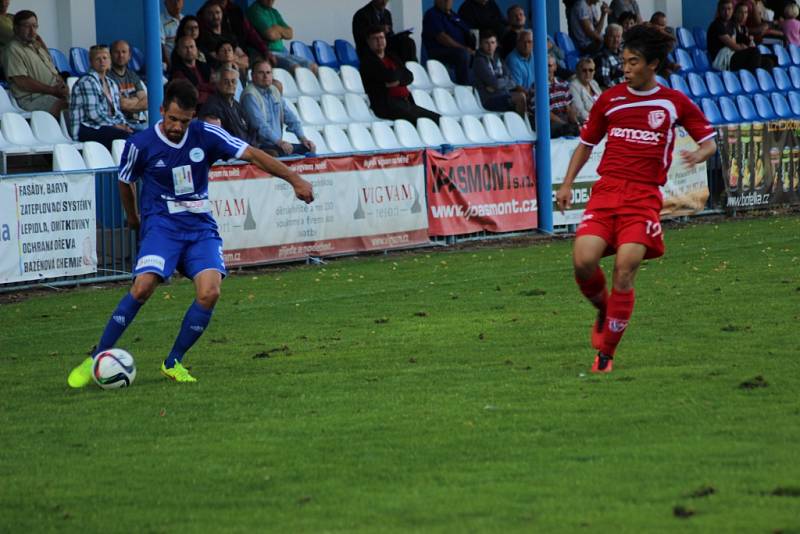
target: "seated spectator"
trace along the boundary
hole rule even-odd
[[[656,26],[667,33],[673,36],[675,35],[675,31],[673,27],[668,26],[666,14],[661,11],[654,12],[649,21],[652,25]]]
[[[391,120],[404,119],[414,123],[421,117],[429,118],[437,122],[440,116],[436,113],[416,105],[407,86],[413,81],[413,75],[397,57],[392,55],[386,51],[387,44],[384,31],[382,26],[374,26],[368,30],[368,39],[369,53],[363,54],[360,64],[360,73],[365,90],[369,98],[371,108],[378,117]]]
[[[315,63],[298,56],[289,53],[284,44],[283,39],[293,39],[293,29],[284,20],[280,13],[273,7],[276,0],[257,0],[250,5],[247,12],[248,19],[267,45],[269,50],[275,57],[277,62],[275,66],[293,72],[298,67],[305,67],[310,69],[317,75],[318,67]]]
[[[515,111],[524,118],[527,106],[526,89],[514,82],[503,62],[496,53],[497,47],[496,36],[492,30],[481,30],[479,48],[474,58],[473,65],[473,76],[482,104],[487,110],[500,112],[509,111]]]
[[[278,87],[273,84],[272,65],[264,59],[258,59],[253,63],[252,74],[253,82],[245,88],[241,102],[250,125],[255,125],[257,130],[255,138],[258,147],[279,157],[295,154],[304,154],[317,151],[312,141],[305,137],[300,121],[287,105]],[[300,140],[301,144],[292,144],[282,139],[284,126]]]
[[[231,64],[226,64],[221,66],[216,75],[216,91],[209,96],[207,100],[200,109],[199,114],[202,117],[212,116],[221,119],[222,128],[233,136],[245,141],[249,144],[257,146],[255,136],[255,129],[248,120],[241,104],[234,98],[239,77],[239,71]]]
[[[273,65],[277,63],[277,58],[274,57],[269,50],[266,43],[246,17],[243,10],[232,0],[217,0],[223,10],[222,28],[224,34],[233,35],[237,36],[239,45],[247,54],[251,58],[259,57],[267,59]]]
[[[162,51],[162,61],[168,64],[175,47],[178,34],[179,25],[183,17],[182,12],[184,4],[184,0],[164,0],[164,9],[161,14],[161,22],[160,27]]]
[[[514,4],[508,8],[507,12],[508,22],[508,26],[502,36],[499,49],[501,56],[505,59],[516,47],[520,33],[524,30],[526,23],[526,15],[524,9],[518,4]]]
[[[352,29],[354,41],[359,57],[370,50],[367,41],[367,31],[374,26],[382,26],[386,35],[388,52],[396,56],[403,61],[417,61],[416,44],[411,38],[409,32],[394,33],[391,11],[385,8],[389,0],[372,0],[355,13],[352,20]]]
[[[585,57],[580,59],[577,65],[575,78],[569,83],[569,88],[576,114],[579,123],[584,124],[588,118],[589,113],[594,103],[602,92],[600,87],[594,79],[595,71],[595,66],[594,62],[591,58]]]
[[[745,24],[750,35],[752,35],[756,43],[766,42],[773,43],[783,43],[784,36],[778,26],[771,24],[765,17],[765,11],[766,9],[761,0],[738,0],[737,6],[743,4],[747,7],[748,15]]]
[[[190,81],[198,90],[199,96],[198,105],[204,104],[215,89],[211,81],[211,69],[206,63],[197,61],[197,48],[194,40],[191,37],[185,36],[179,39],[176,45],[176,54],[173,55],[173,60],[169,74],[170,80],[184,78]]]
[[[3,67],[12,93],[20,107],[27,111],[43,110],[49,112],[58,118],[61,111],[68,108],[68,88],[55,67],[46,46],[38,35],[38,19],[34,11],[22,10],[15,14],[13,21],[14,38],[5,48],[3,55]]]
[[[781,28],[789,43],[800,46],[800,21],[798,21],[798,15],[800,15],[800,8],[795,4],[788,4],[785,8],[783,13],[784,17],[781,23]]]
[[[522,87],[528,91],[534,86],[535,82],[534,59],[532,51],[533,49],[533,35],[531,30],[523,30],[519,34],[515,49],[506,57],[506,62],[510,76],[516,86]]]
[[[120,106],[128,125],[135,131],[139,131],[148,127],[144,112],[148,109],[147,93],[144,85],[138,74],[128,67],[131,55],[129,44],[123,40],[119,40],[112,43],[111,52],[111,68],[108,72],[108,77],[112,79],[117,83],[120,93]]]
[[[8,44],[14,37],[13,26],[13,14],[9,14],[8,11],[10,0],[0,0],[0,57],[2,57],[3,51]]]
[[[467,25],[470,29],[476,29],[480,31],[487,30],[491,30],[498,38],[504,34],[508,24],[495,0],[465,0],[458,11],[459,16]]]
[[[463,85],[469,85],[469,68],[472,56],[475,52],[475,40],[468,27],[452,9],[453,0],[434,0],[434,6],[427,11],[423,18],[423,26],[422,39],[430,59],[435,59],[454,69],[456,83]]]
[[[636,25],[637,23],[636,21],[637,19],[634,13],[630,12],[623,12],[618,19],[618,23],[621,27],[623,32]]]
[[[95,45],[89,49],[90,71],[76,82],[73,88],[70,103],[70,121],[72,138],[81,142],[95,141],[104,145],[107,149],[111,150],[112,142],[117,139],[126,139],[133,131],[127,123],[121,109],[119,88],[116,82],[107,75],[111,65],[109,49],[103,45]]]
[[[612,0],[609,7],[608,24],[615,23],[625,27],[620,19],[623,13],[627,12],[634,14],[634,21],[633,25],[642,23],[643,19],[641,13],[637,0]]]
[[[198,18],[193,15],[187,15],[182,18],[177,30],[177,34],[176,39],[186,36],[192,37],[196,44],[200,34],[200,23]],[[197,61],[206,63],[207,59],[203,51],[198,49],[197,57]],[[173,51],[170,60],[170,66],[176,54],[175,47],[173,47]]]
[[[197,47],[203,51],[208,61],[216,61],[216,65],[212,62],[212,68],[220,66],[221,62],[216,56],[216,50],[223,41],[227,41],[233,45],[236,63],[239,70],[246,73],[249,66],[249,58],[240,45],[237,36],[230,32],[223,31],[223,8],[217,0],[207,0],[198,13],[200,24],[200,36],[196,43]]]
[[[555,76],[557,65],[555,60],[552,56],[548,56],[548,70],[549,92],[551,138],[567,136],[577,136],[579,131],[579,125],[568,84]]]
[[[624,77],[621,45],[623,32],[621,27],[617,24],[609,24],[606,30],[604,40],[604,45],[600,52],[595,56],[594,61],[596,68],[595,79],[603,89],[607,89],[624,81]]]
[[[568,28],[569,34],[578,50],[583,54],[593,54],[599,51],[602,46],[603,40],[600,33],[605,23],[605,15],[608,11],[608,7],[604,4],[603,16],[599,19],[595,20],[590,6],[597,4],[598,0],[576,0],[569,10],[568,17]]]

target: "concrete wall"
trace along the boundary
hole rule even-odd
[[[39,26],[39,33],[45,41],[49,47],[58,48],[66,52],[73,46],[87,47],[96,44],[95,0],[26,0],[24,1],[12,1],[8,11],[12,13],[26,9],[34,11],[37,15]]]

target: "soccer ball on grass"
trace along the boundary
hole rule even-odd
[[[96,384],[104,389],[113,389],[131,386],[136,376],[136,369],[134,360],[131,354],[124,350],[117,348],[113,348],[101,352],[94,358],[92,369],[92,377]]]

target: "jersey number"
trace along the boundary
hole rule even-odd
[[[656,221],[657,222],[651,221],[646,221],[646,234],[652,237],[658,237],[662,232],[662,227],[660,222]]]

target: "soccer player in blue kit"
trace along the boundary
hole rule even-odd
[[[92,355],[71,371],[67,383],[74,388],[83,387],[91,381],[93,358],[102,351],[113,347],[160,282],[170,277],[176,269],[194,281],[196,298],[187,311],[172,349],[161,367],[161,372],[170,379],[184,383],[197,381],[181,363],[184,356],[206,329],[219,296],[222,278],[226,274],[222,245],[208,195],[208,175],[210,166],[217,160],[235,158],[251,162],[263,170],[288,182],[293,188],[297,198],[307,203],[313,202],[312,185],[280,162],[216,126],[193,120],[198,97],[197,90],[187,80],[175,80],[167,85],[161,111],[163,120],[128,139],[120,162],[119,187],[129,226],[140,231],[139,253],[133,275],[133,285],[114,310]],[[141,218],[137,210],[135,181],[142,178],[141,199]]]

